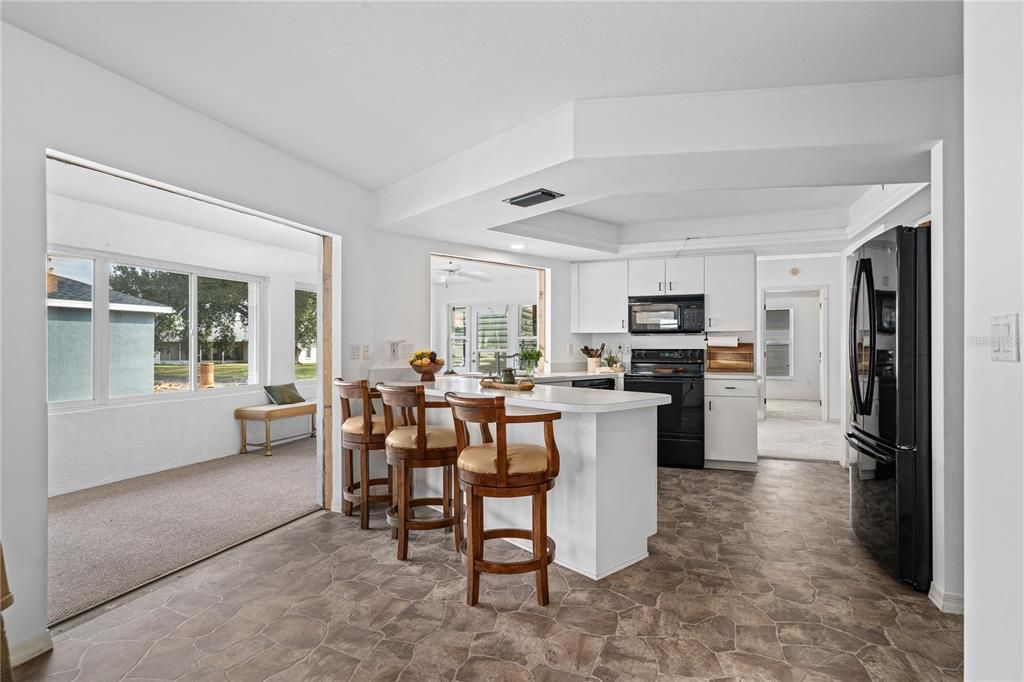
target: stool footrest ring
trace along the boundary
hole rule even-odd
[[[456,516],[452,515],[431,519],[406,519],[406,524],[409,530],[430,530],[453,527],[462,520]],[[429,498],[416,498],[409,501],[409,508],[427,506],[443,506],[443,498],[435,497]],[[399,517],[397,505],[392,505],[386,509],[386,521],[389,526],[395,527],[399,526]]]
[[[547,552],[544,563],[538,558],[520,561],[506,562],[483,560],[474,560],[474,565],[477,570],[488,573],[511,574],[525,573],[539,570],[543,564],[551,565],[555,557],[556,543],[551,537],[546,536]],[[514,538],[529,540],[533,540],[533,533],[530,529],[501,528],[483,531],[483,540]],[[468,539],[463,539],[459,549],[463,555],[467,555]]]
[[[349,486],[342,489],[342,496],[345,501],[356,503],[361,503],[361,497],[360,492],[361,486],[361,482],[354,482]],[[372,494],[367,496],[370,503],[386,502],[390,502],[392,498],[390,494]],[[387,486],[389,482],[388,478],[375,478],[368,481],[369,487],[378,486]]]

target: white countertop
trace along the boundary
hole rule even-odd
[[[623,411],[652,407],[670,403],[672,398],[666,394],[587,389],[537,384],[531,392],[480,388],[479,378],[443,376],[438,375],[433,383],[425,384],[427,395],[440,396],[449,391],[472,395],[504,396],[508,405],[567,412],[588,413],[599,413]],[[602,376],[580,372],[579,376],[597,377]]]
[[[535,383],[544,383],[567,380],[595,378],[615,378],[623,375],[624,373],[609,372],[591,373],[582,371],[569,371],[546,373],[534,373],[531,376]],[[461,373],[456,376],[463,378],[483,378],[487,374],[481,373]],[[521,375],[517,374],[517,378],[525,378],[525,374]],[[445,376],[439,374],[438,377]],[[452,375],[446,375],[450,378]]]

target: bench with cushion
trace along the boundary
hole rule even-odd
[[[240,420],[241,440],[240,454],[247,453],[250,445],[255,446],[261,443],[248,443],[247,438],[247,421],[251,420],[264,422],[265,433],[264,452],[266,456],[272,456],[271,422],[276,420],[306,415],[310,415],[311,437],[316,437],[316,419],[317,405],[316,401],[304,401],[295,403],[279,405],[271,404],[237,408],[234,412],[235,419]]]

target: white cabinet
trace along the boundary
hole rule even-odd
[[[756,263],[754,253],[705,256],[704,263],[705,308],[705,331],[710,332],[737,332],[752,331],[756,329]]]
[[[664,259],[647,259],[629,260],[628,265],[628,296],[650,296],[673,295],[700,294],[704,292],[704,258],[696,256]]]
[[[727,462],[740,463],[745,468],[757,464],[757,397],[706,395],[705,400],[705,462],[711,462],[711,466],[720,466]]]
[[[705,289],[705,257],[688,257],[670,258],[665,260],[665,275],[667,292],[671,295],[703,294]]]
[[[628,296],[654,296],[666,294],[666,259],[641,259],[628,261]]]
[[[576,298],[576,333],[621,333],[626,331],[628,310],[627,289],[627,261],[601,261],[577,263]]]

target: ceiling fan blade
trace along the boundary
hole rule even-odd
[[[483,282],[487,282],[491,281],[490,278],[480,275],[465,273],[460,271],[456,276],[472,280]]]

